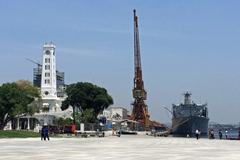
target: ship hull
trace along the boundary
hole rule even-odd
[[[195,135],[196,130],[199,130],[201,134],[200,135],[204,137],[206,137],[208,134],[208,125],[209,119],[205,117],[193,116],[189,116],[191,117],[185,117],[173,118],[172,121],[172,132],[173,136],[177,136],[186,137],[188,134],[190,137],[194,137]]]

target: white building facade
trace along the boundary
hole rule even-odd
[[[106,117],[107,120],[123,120],[129,118],[127,117],[128,113],[127,109],[123,107],[110,107],[104,110],[102,115],[105,117]]]

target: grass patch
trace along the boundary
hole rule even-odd
[[[20,131],[12,130],[6,131],[0,130],[0,138],[27,138],[36,137],[40,137],[40,134],[35,132],[29,131]]]

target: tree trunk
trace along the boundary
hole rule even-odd
[[[8,122],[9,121],[3,121],[5,122],[1,122],[0,125],[0,130],[3,130],[6,125]]]
[[[3,130],[5,126],[2,124],[0,124],[0,130]]]
[[[1,116],[0,121],[0,130],[3,130],[5,126],[4,123],[4,117],[2,118]]]
[[[73,120],[74,126],[76,123],[76,119],[75,110],[75,106],[73,106]]]
[[[0,118],[0,130],[3,130],[4,128],[11,119],[8,115],[7,117],[3,116],[5,117]]]

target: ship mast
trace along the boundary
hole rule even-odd
[[[138,121],[142,123],[145,130],[148,130],[149,126],[149,119],[148,108],[144,101],[145,100],[147,99],[147,94],[144,88],[144,84],[142,76],[141,60],[140,51],[139,31],[138,30],[138,18],[136,15],[136,10],[133,10],[134,14],[134,68],[135,74],[134,79],[133,98],[134,98],[133,109],[131,117],[132,120]]]
[[[191,93],[187,92],[185,93],[184,94],[184,104],[187,105],[191,105],[192,101],[191,103]]]

